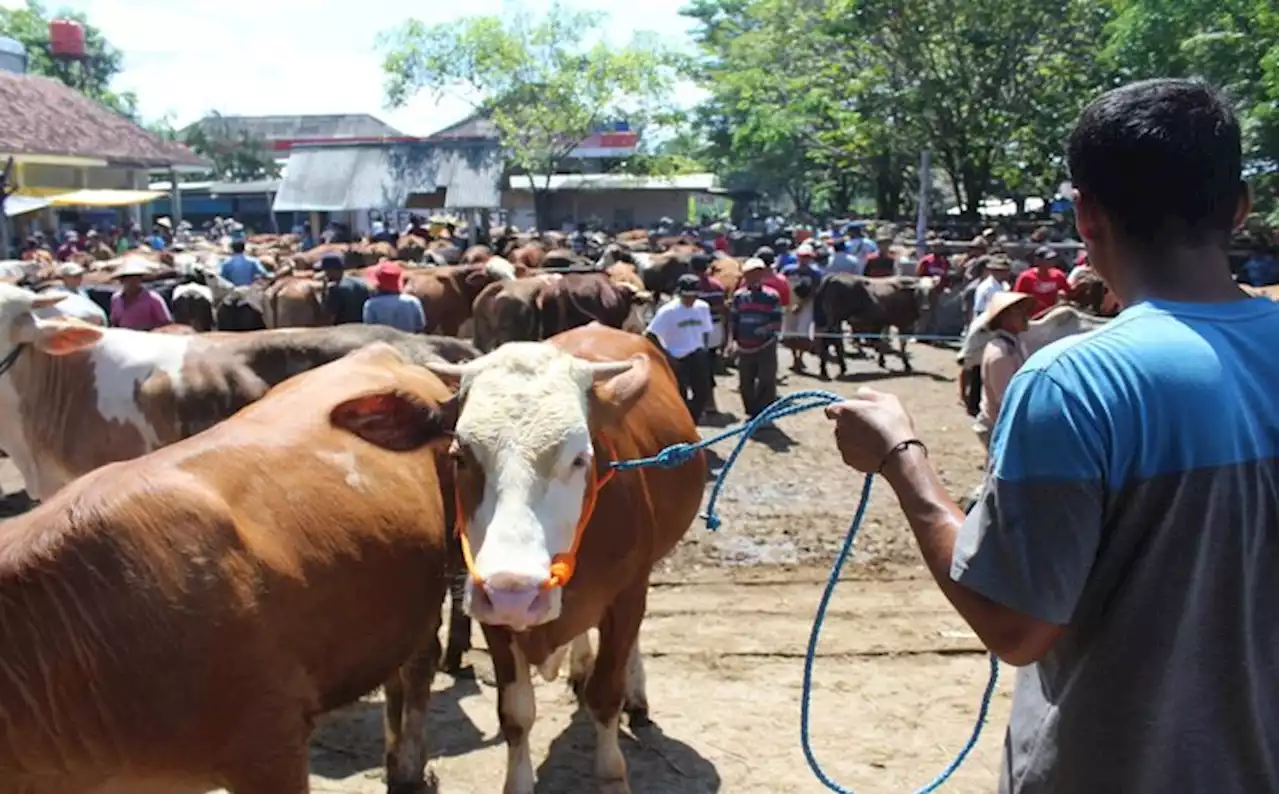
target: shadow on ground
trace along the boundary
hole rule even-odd
[[[330,715],[314,732],[310,747],[310,769],[313,774],[330,779],[343,779],[362,773],[382,771],[384,763],[384,747],[382,723],[383,705],[381,701],[364,700]],[[429,709],[427,738],[430,758],[455,757],[502,742],[500,734],[487,738],[459,706],[462,699],[480,694],[479,683],[473,678],[457,678],[449,688],[432,693]]]
[[[623,734],[619,741],[627,764],[632,794],[712,794],[720,790],[721,778],[715,766],[692,747],[664,734],[656,724],[651,723],[644,727],[634,729],[631,736]],[[547,756],[536,772],[538,794],[571,794],[594,790],[595,729],[593,720],[587,711],[580,709],[574,715],[570,726],[551,743]]]

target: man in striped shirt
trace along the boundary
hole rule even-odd
[[[781,328],[783,304],[778,293],[762,283],[768,268],[759,258],[751,258],[743,266],[743,286],[735,292],[729,306],[729,330],[732,348],[737,351],[741,395],[746,413],[753,417],[775,400],[777,395],[777,335]]]

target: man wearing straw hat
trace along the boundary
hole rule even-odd
[[[977,416],[973,428],[985,448],[989,448],[990,435],[1010,380],[1026,360],[1026,350],[1019,337],[1028,327],[1029,315],[1035,306],[1035,299],[1026,293],[997,292],[990,299],[986,308],[977,321],[984,328],[993,332],[993,336],[984,349],[980,365],[980,397]]]
[[[1034,353],[1011,380],[999,408],[981,497],[966,518],[952,502],[898,398],[868,390],[829,410],[844,461],[861,471],[880,472],[894,490],[936,584],[985,645],[1019,671],[1001,764],[1001,793],[1022,794],[1206,792],[1236,794],[1280,790],[1278,550],[1280,455],[1280,307],[1268,299],[1250,297],[1234,282],[1228,254],[1232,233],[1250,212],[1239,123],[1228,101],[1203,82],[1164,79],[1139,82],[1107,92],[1084,109],[1066,147],[1077,224],[1094,267],[1126,308],[1099,331],[1059,341]]]
[[[171,314],[163,299],[156,293],[143,285],[143,279],[152,274],[152,270],[145,260],[130,256],[112,276],[121,283],[121,289],[110,298],[110,318],[112,326],[136,330],[147,331],[173,323]]]

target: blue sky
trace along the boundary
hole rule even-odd
[[[372,113],[407,134],[424,135],[465,117],[470,108],[460,99],[446,97],[438,103],[424,93],[397,111],[383,108],[381,61],[374,47],[377,34],[414,15],[428,22],[445,21],[473,14],[501,13],[515,6],[503,0],[468,0],[457,4],[434,0],[135,0],[46,0],[47,7],[81,10],[124,55],[124,69],[113,87],[136,92],[142,116],[150,121],[171,113],[178,127],[196,120],[212,109],[230,115],[333,113]],[[677,13],[687,0],[576,0],[565,5],[609,13],[604,35],[610,42],[625,43],[636,29],[662,32],[671,44],[688,47],[689,21]],[[677,91],[676,101],[685,106],[697,100],[698,89],[686,84]],[[552,0],[526,0],[518,5],[536,12],[549,8]],[[17,6],[22,0],[0,0],[0,5]]]

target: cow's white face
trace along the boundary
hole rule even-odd
[[[468,538],[475,565],[467,584],[466,608],[477,620],[521,630],[557,619],[561,609],[561,589],[547,587],[554,556],[571,551],[595,467],[590,416],[594,405],[613,396],[606,382],[602,394],[595,384],[612,379],[648,380],[647,358],[618,363],[590,363],[542,343],[512,342],[473,362],[456,367],[430,365],[437,373],[461,375],[460,407],[453,450]]]

